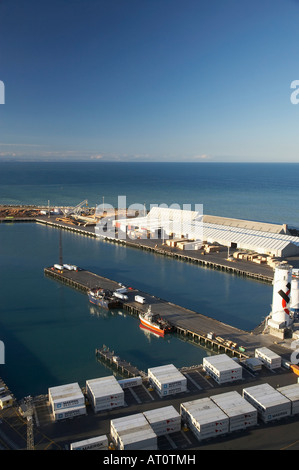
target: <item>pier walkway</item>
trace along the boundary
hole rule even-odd
[[[254,355],[254,349],[263,346],[274,346],[278,354],[286,353],[284,348],[279,347],[277,343],[277,338],[260,333],[256,334],[239,329],[221,322],[198,312],[196,312],[141,291],[130,286],[127,286],[128,290],[127,295],[127,299],[123,301],[122,308],[134,316],[138,317],[139,313],[147,311],[150,304],[153,314],[157,313],[171,324],[175,333],[186,339],[208,348],[242,358]],[[52,267],[48,267],[44,269],[45,275],[56,280],[87,293],[90,288],[102,288],[114,291],[120,287],[120,283],[82,269],[75,271],[69,271],[65,269],[61,273]],[[136,294],[145,298],[145,303],[142,304],[135,301]],[[211,338],[210,332],[214,333]]]

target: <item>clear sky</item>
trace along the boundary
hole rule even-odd
[[[31,159],[61,159],[167,161],[299,161],[299,104],[291,103],[291,83],[299,78],[299,1],[293,0],[0,0],[0,80],[5,84],[5,104],[0,104],[0,160]]]

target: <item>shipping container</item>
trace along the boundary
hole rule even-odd
[[[264,347],[260,348],[255,349],[255,357],[261,360],[266,367],[272,370],[281,367],[281,357],[277,354],[272,351],[268,348]]]
[[[49,401],[51,405],[53,411],[62,409],[67,408],[72,408],[76,406],[80,406],[85,405],[85,399],[82,391],[78,383],[73,383],[65,385],[59,386],[49,388],[48,391]]]
[[[291,414],[294,415],[299,413],[299,383],[296,383],[282,387],[277,388],[277,392],[278,391],[287,398],[291,401]]]
[[[116,378],[113,375],[105,377],[88,380],[86,382],[86,392],[90,403],[93,408],[94,412],[124,406],[124,392],[122,388]]]
[[[73,443],[71,443],[70,448],[70,450],[108,450],[108,437],[105,435],[101,435],[103,436],[99,436],[92,438],[80,441]]]
[[[250,403],[258,410],[258,415],[265,423],[283,418],[291,414],[291,401],[271,386],[266,383],[259,385],[243,389],[243,397]]]
[[[53,416],[55,420],[56,421],[73,418],[79,416],[86,415],[86,409],[85,405],[77,406],[69,408],[65,408],[57,410],[55,410],[54,409]]]
[[[150,384],[153,386],[161,397],[175,394],[187,391],[187,378],[172,364],[168,364],[170,365],[160,366],[153,368],[148,369],[148,376]]]
[[[213,402],[228,416],[229,420],[229,431],[231,432],[243,429],[257,425],[257,409],[247,401],[236,391],[230,391],[232,392],[223,393],[215,395],[210,397]]]
[[[137,386],[142,385],[142,377],[141,377],[137,376],[139,377],[135,377],[124,379],[118,380],[118,382],[122,389],[130,388],[133,387]]]
[[[186,424],[198,440],[209,439],[207,438],[217,437],[221,435],[226,435],[229,431],[229,417],[209,398],[204,398],[182,403],[180,406],[180,411],[182,422]]]
[[[164,407],[147,411],[143,413],[148,422],[155,433],[158,436],[169,434],[180,431],[181,429],[181,417],[179,413],[175,409],[172,405]]]
[[[236,362],[236,361],[225,354],[220,354],[212,356],[203,358],[203,368],[217,383],[221,384],[238,380],[242,380],[242,366]]]
[[[110,435],[115,445],[117,450],[157,450],[157,436],[142,413],[137,413],[137,414],[111,420],[110,425]]]

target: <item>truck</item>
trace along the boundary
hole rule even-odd
[[[145,298],[139,295],[136,295],[135,297],[135,301],[142,304],[145,304],[146,300]]]

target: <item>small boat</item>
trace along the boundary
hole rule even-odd
[[[118,299],[113,296],[112,292],[108,290],[95,288],[96,289],[91,289],[88,293],[88,297],[90,302],[93,304],[98,306],[110,310],[108,309],[121,308],[122,306],[122,302]]]
[[[139,317],[141,324],[140,326],[148,329],[160,335],[160,336],[164,336],[167,333],[171,332],[172,329],[170,324],[159,316],[159,314],[153,314],[151,310],[151,306],[150,305],[146,313],[139,313]]]

